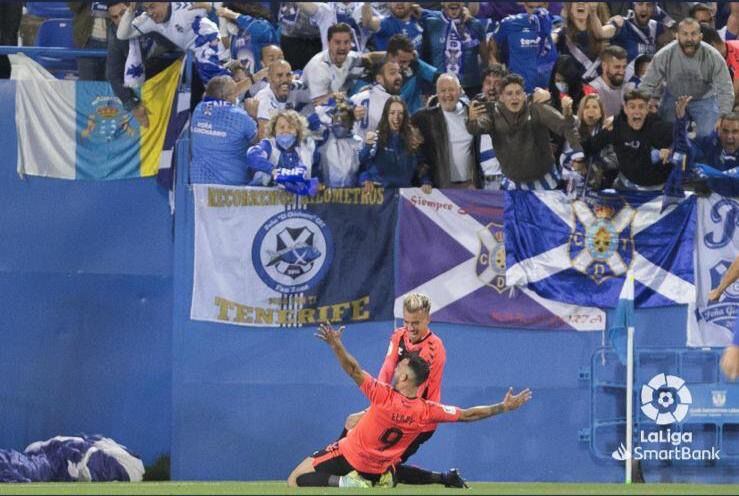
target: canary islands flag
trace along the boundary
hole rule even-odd
[[[16,82],[16,119],[18,139],[18,153],[17,170],[20,175],[31,175],[67,179],[96,180],[122,179],[153,176],[157,174],[168,125],[177,93],[182,63],[177,61],[145,83],[141,92],[141,99],[149,112],[149,128],[142,128],[130,112],[125,110],[120,100],[115,96],[109,83],[96,81],[69,81],[43,77],[41,70]]]

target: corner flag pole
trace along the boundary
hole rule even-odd
[[[631,484],[632,480],[632,468],[631,457],[633,454],[633,389],[634,367],[634,326],[628,326],[627,331],[627,362],[626,385],[626,453],[631,456],[627,456],[625,462],[625,484]]]

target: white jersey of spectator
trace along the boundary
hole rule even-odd
[[[190,2],[178,2],[169,4],[169,15],[163,22],[155,22],[146,12],[134,18],[132,10],[128,9],[121,18],[117,31],[117,37],[122,40],[136,38],[149,33],[159,33],[184,51],[190,50],[194,55],[201,80],[206,84],[212,76],[227,74],[223,66],[228,59],[228,55],[219,38],[219,29],[217,25],[208,19],[204,9],[191,9]]]
[[[190,9],[190,2],[178,2],[169,4],[171,8],[169,20],[158,24],[145,13],[138,16],[131,22],[131,27],[140,34],[126,37],[130,38],[153,32],[161,34],[183,50],[187,50],[193,47],[198,36],[206,36],[212,33],[219,33],[218,26],[207,18],[207,13],[202,9]],[[197,18],[200,18],[197,27],[193,25]]]
[[[255,99],[259,102],[257,116],[258,120],[268,120],[277,113],[284,110],[295,110],[300,111],[304,105],[311,103],[311,99],[305,86],[302,81],[293,81],[290,91],[285,101],[278,100],[268,82],[265,87],[256,94]]]
[[[333,92],[348,92],[353,82],[362,75],[363,70],[362,65],[362,55],[354,51],[350,51],[341,67],[337,67],[330,59],[328,50],[324,50],[313,57],[304,68],[303,77],[303,81],[307,84],[311,99],[318,98]]]
[[[383,110],[386,102],[391,96],[382,85],[376,83],[370,87],[352,96],[349,100],[355,105],[362,105],[365,109],[365,113],[364,118],[360,121],[356,121],[354,125],[354,133],[364,139],[369,131],[375,131],[381,119]]]
[[[364,52],[370,33],[361,26],[361,2],[313,2],[317,10],[312,17],[313,22],[318,26],[320,32],[323,50],[328,50],[328,41],[327,37],[328,31],[331,26],[341,22],[348,24],[352,29],[354,50],[360,52]]]

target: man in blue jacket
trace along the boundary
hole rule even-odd
[[[721,171],[729,170],[739,166],[739,113],[731,112],[720,116],[717,129],[705,137],[698,137],[695,141],[691,141],[691,158],[693,162],[705,164]]]
[[[234,104],[238,91],[237,85],[230,76],[215,76],[207,83],[204,100],[198,104],[192,116],[190,129],[192,155],[190,177],[192,183],[222,184],[229,185],[247,185],[247,173],[246,152],[257,136],[257,124],[242,108]]]

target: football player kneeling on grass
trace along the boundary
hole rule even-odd
[[[355,428],[351,429],[346,437],[304,459],[292,472],[288,478],[288,485],[292,487],[308,486],[359,487],[389,487],[393,485],[392,467],[399,462],[401,455],[418,434],[424,432],[426,424],[446,422],[475,421],[517,409],[532,398],[532,393],[528,388],[514,395],[511,387],[501,403],[464,409],[432,402],[417,397],[418,386],[424,382],[428,375],[428,364],[417,355],[410,355],[398,363],[392,381],[392,386],[379,382],[361,368],[356,359],[348,353],[341,341],[342,327],[337,330],[327,323],[320,326],[316,335],[330,346],[344,371],[353,379],[370,401],[370,407]]]

